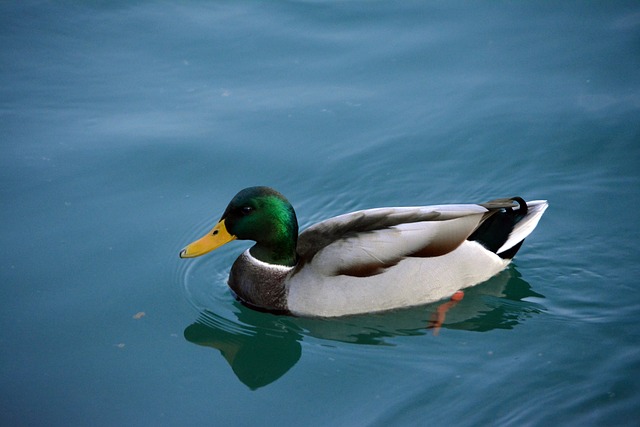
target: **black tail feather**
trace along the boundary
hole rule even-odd
[[[492,210],[489,215],[480,225],[466,240],[476,241],[492,252],[496,253],[508,239],[516,224],[526,216],[528,211],[528,207],[525,201],[519,197],[515,197],[508,199],[503,199],[488,202],[482,205]],[[521,246],[524,240],[515,245],[511,248],[499,254],[502,259],[509,259],[513,258]],[[519,206],[515,211],[512,207],[506,207],[490,208],[493,206],[504,206],[504,201],[517,202]]]

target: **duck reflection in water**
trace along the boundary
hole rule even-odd
[[[301,340],[306,337],[357,344],[398,346],[393,337],[431,334],[436,335],[440,328],[482,332],[498,329],[511,329],[529,317],[546,309],[540,304],[526,299],[533,298],[545,298],[541,294],[534,292],[526,281],[522,280],[513,266],[483,284],[466,290],[463,299],[454,303],[446,312],[446,317],[438,319],[438,310],[449,301],[422,306],[374,314],[360,315],[326,319],[318,318],[298,318],[255,311],[237,302],[235,314],[236,319],[227,319],[208,311],[202,313],[197,322],[185,328],[184,335],[189,342],[218,349],[239,380],[252,390],[265,386],[279,379],[297,363],[302,353]]]
[[[184,332],[185,339],[193,343],[218,349],[228,363],[239,380],[252,390],[254,390],[269,384],[281,377],[299,361],[302,352],[300,342],[302,338],[300,331],[284,316],[278,316],[254,311],[245,307],[237,307],[241,310],[236,313],[238,323],[225,319],[210,312],[203,313],[198,321],[187,327]]]

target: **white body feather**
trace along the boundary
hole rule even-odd
[[[328,317],[379,311],[424,304],[436,301],[451,295],[458,290],[483,282],[504,269],[510,262],[487,250],[477,242],[466,241],[450,253],[438,257],[424,258],[406,258],[396,265],[380,274],[369,277],[327,276],[320,273],[311,266],[302,270],[288,281],[288,307],[293,314],[300,315],[324,316]]]

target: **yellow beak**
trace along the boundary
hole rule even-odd
[[[191,258],[200,256],[212,251],[229,242],[236,239],[236,236],[230,234],[227,230],[223,219],[217,223],[215,227],[209,233],[198,240],[186,246],[180,253],[180,258]]]

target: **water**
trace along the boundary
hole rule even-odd
[[[640,412],[638,237],[640,126],[640,8],[636,2],[592,3],[311,2],[151,2],[91,3],[4,2],[0,7],[0,201],[1,293],[0,419],[4,425],[262,425],[277,421],[287,425],[633,425]],[[235,302],[224,285],[229,266],[246,245],[237,242],[197,260],[178,260],[178,249],[210,228],[237,190],[250,185],[273,185],[293,202],[303,227],[333,215],[367,207],[482,201],[511,195],[548,199],[551,206],[509,270],[466,293],[465,299],[450,311],[441,330],[426,329],[438,305],[374,315],[330,320],[289,318],[251,311]]]

